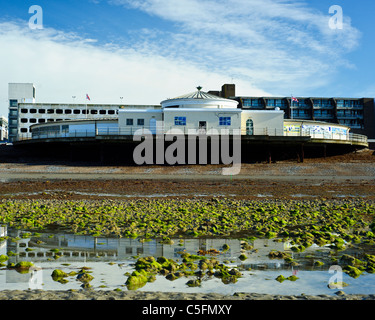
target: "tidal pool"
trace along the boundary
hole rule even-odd
[[[203,255],[208,258],[214,258],[230,268],[238,269],[242,275],[236,282],[226,283],[214,275],[201,277],[201,284],[197,287],[188,287],[187,282],[192,279],[197,279],[196,275],[184,276],[172,281],[160,274],[156,275],[155,280],[136,290],[145,291],[218,293],[232,295],[237,292],[297,295],[304,293],[308,295],[333,294],[341,289],[349,294],[375,294],[375,274],[363,272],[358,278],[353,278],[336,268],[332,269],[335,264],[333,259],[346,254],[358,256],[359,248],[351,248],[335,253],[328,246],[320,247],[314,245],[301,252],[293,252],[289,243],[274,239],[254,239],[248,240],[228,239],[173,238],[167,244],[158,239],[142,242],[137,239],[94,237],[90,236],[48,232],[37,234],[4,226],[0,228],[0,254],[9,257],[0,268],[0,290],[25,290],[32,289],[55,290],[82,289],[83,283],[77,279],[76,273],[66,277],[64,283],[54,280],[51,275],[54,269],[59,269],[68,274],[73,271],[78,272],[84,268],[94,277],[89,283],[94,290],[129,290],[125,284],[129,275],[134,271],[137,259],[141,257],[163,257],[182,263],[181,253],[189,253],[193,255]],[[14,268],[8,268],[8,264],[16,264],[21,261],[33,262],[34,266],[27,271],[20,272]],[[283,259],[272,259],[268,256],[271,251],[286,253],[293,258],[293,264]],[[275,279],[281,275],[286,278],[293,275],[297,277],[296,281],[287,280],[280,282]],[[328,283],[338,283],[338,288],[329,288]],[[346,287],[340,288],[339,282],[344,282]],[[244,259],[239,258],[241,254],[245,255]]]

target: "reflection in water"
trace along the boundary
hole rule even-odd
[[[142,290],[161,291],[199,291],[216,292],[232,294],[237,291],[282,294],[296,294],[316,290],[320,293],[333,294],[332,290],[327,289],[327,282],[332,275],[328,273],[329,267],[333,264],[329,247],[319,247],[314,245],[302,252],[298,253],[293,252],[289,243],[274,239],[257,239],[246,241],[235,239],[201,239],[179,238],[171,239],[173,243],[165,244],[156,238],[143,242],[137,239],[93,237],[92,236],[57,233],[42,233],[37,235],[13,228],[7,228],[3,226],[0,231],[0,255],[8,255],[9,259],[0,270],[0,289],[15,289],[42,288],[48,290],[78,288],[82,284],[70,279],[69,284],[63,284],[52,281],[51,274],[54,269],[66,268],[66,272],[79,269],[85,266],[90,266],[96,271],[92,282],[94,289],[102,288],[127,290],[124,284],[126,280],[125,273],[133,271],[135,262],[138,257],[154,256],[156,258],[161,256],[181,262],[181,252],[193,254],[213,252],[213,257],[221,263],[238,268],[244,274],[237,283],[224,286],[218,279],[211,279],[199,288],[186,288],[187,279],[181,279],[171,282],[161,276],[157,276],[157,281],[146,285]],[[28,273],[20,273],[13,269],[7,269],[5,264],[12,263],[16,264],[20,261],[32,261],[37,268]],[[295,282],[288,281],[281,284],[276,281],[265,281],[275,279],[280,273],[286,276],[295,275],[301,279]],[[271,259],[268,254],[272,251],[286,253],[291,257],[292,263],[286,259]],[[359,288],[354,285],[353,280],[344,275],[346,282],[351,283],[350,289],[365,290],[362,276],[357,281]],[[245,260],[238,259],[242,253],[246,256]],[[31,280],[32,276],[37,281],[34,287]],[[322,266],[316,264],[316,261],[324,262]],[[367,276],[366,285],[372,283]]]

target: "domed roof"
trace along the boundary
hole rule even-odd
[[[205,92],[201,91],[202,87],[199,86],[197,91],[183,95],[173,98],[165,100],[161,102],[162,106],[166,104],[170,104],[173,102],[179,102],[175,100],[184,100],[184,102],[188,100],[190,100],[192,103],[204,100],[204,101],[211,102],[215,101],[221,103],[228,103],[232,104],[233,103],[238,104],[238,102],[237,101],[224,98]]]
[[[181,99],[200,99],[219,100],[229,100],[218,96],[201,91],[202,87],[197,87],[198,91],[197,91],[183,95],[177,97],[170,100]]]

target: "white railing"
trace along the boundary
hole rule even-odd
[[[72,130],[69,132],[49,131],[35,132],[31,135],[30,133],[17,135],[17,141],[36,139],[81,138],[94,138],[98,136],[132,136],[137,132],[143,134],[151,133],[155,134],[158,133],[162,134],[167,133],[177,134],[180,133],[185,135],[194,134],[200,134],[213,135],[222,134],[237,135],[240,131],[242,136],[268,136],[291,137],[309,137],[312,139],[318,139],[335,140],[348,141],[358,143],[368,143],[368,139],[367,136],[352,133],[348,134],[325,132],[314,132],[306,130],[300,130],[288,131],[284,129],[270,128],[241,129],[237,128],[232,128],[224,126],[219,128],[202,128],[183,126],[172,126],[168,128],[159,126],[155,128],[145,127],[136,127],[114,128],[109,127],[105,128],[98,128],[95,130]]]

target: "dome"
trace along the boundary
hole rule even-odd
[[[197,108],[195,107],[210,108],[237,108],[238,102],[234,100],[224,98],[205,92],[201,91],[202,87],[197,87],[198,91],[197,91],[162,101],[161,104],[163,108],[187,108],[192,107]]]

